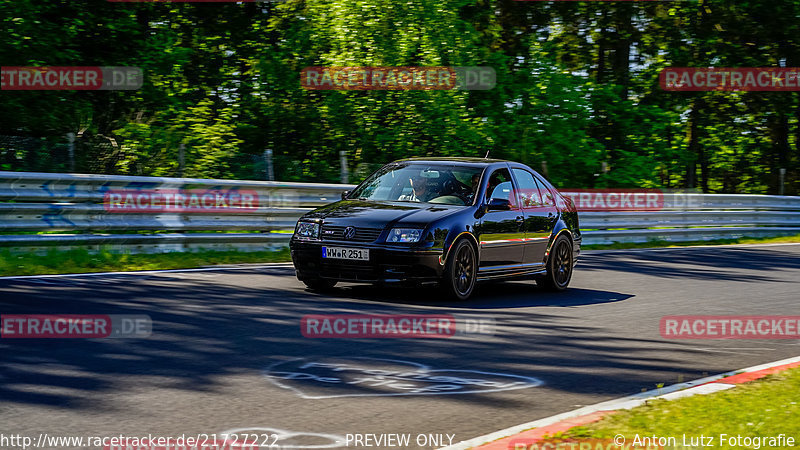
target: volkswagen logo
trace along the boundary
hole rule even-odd
[[[343,238],[348,240],[353,238],[356,234],[356,230],[353,226],[349,226],[344,229],[343,234]]]

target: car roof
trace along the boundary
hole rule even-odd
[[[485,165],[496,163],[504,163],[509,161],[498,159],[471,157],[415,157],[411,158],[407,158],[395,161],[393,162],[409,162],[414,163],[437,162],[455,163],[457,165],[469,165],[471,166],[476,164]]]

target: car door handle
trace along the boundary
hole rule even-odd
[[[548,218],[552,218],[555,217],[554,213],[550,212],[548,214]]]
[[[522,216],[517,216],[516,218],[516,222],[520,224],[522,224],[524,221],[524,217]]]

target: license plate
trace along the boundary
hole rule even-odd
[[[322,247],[322,258],[339,259],[352,260],[369,261],[369,249],[363,249],[339,247]]]

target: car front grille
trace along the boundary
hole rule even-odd
[[[345,226],[336,226],[323,224],[321,229],[320,236],[323,241],[329,241],[333,240],[338,241],[345,241],[367,243],[371,243],[377,240],[382,230],[378,228],[365,228],[355,227],[355,235],[349,239],[344,239],[344,234]]]
[[[323,261],[321,268],[318,273],[320,276],[337,279],[356,280],[376,280],[379,278],[377,266],[366,263],[351,263],[338,260],[334,261]]]

